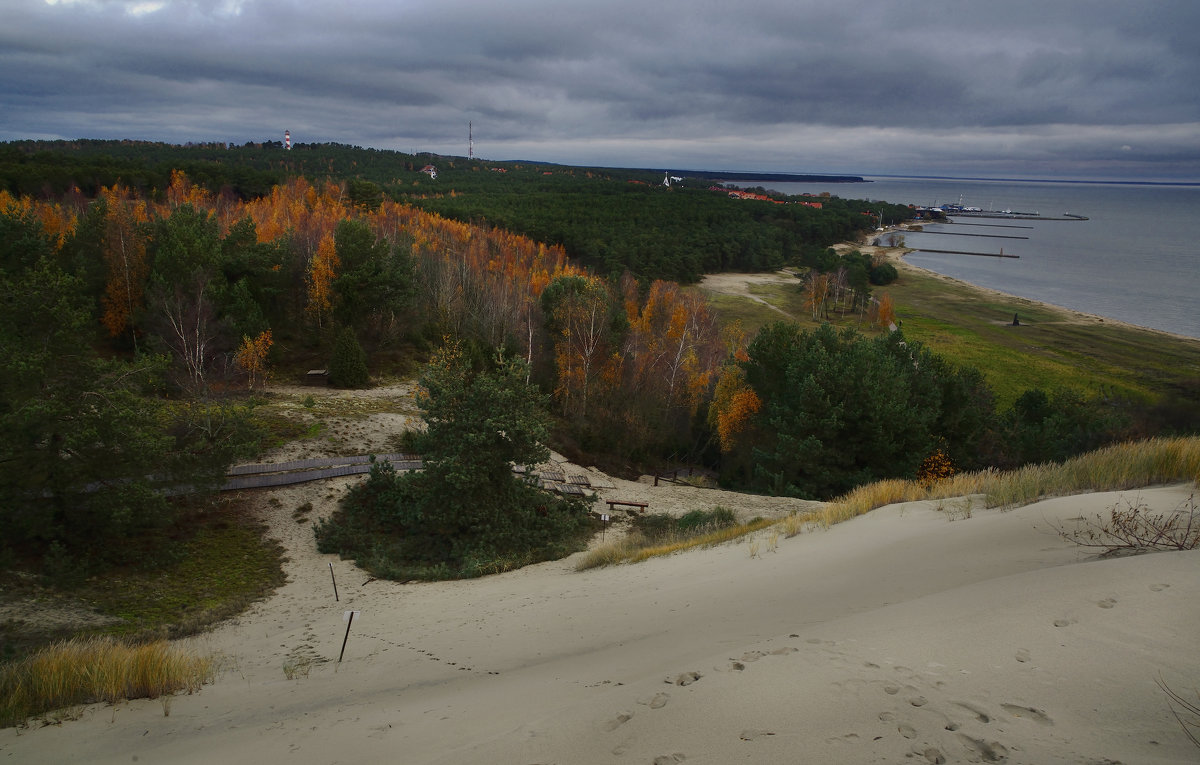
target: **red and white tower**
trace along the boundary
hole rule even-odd
[[[291,148],[290,131],[285,129],[284,140],[286,150],[290,150]]]

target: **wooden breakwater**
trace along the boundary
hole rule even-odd
[[[976,227],[1003,228],[1012,228],[1033,230],[1033,226],[1014,224],[984,223],[968,223],[946,219],[946,221],[937,221],[937,223]]]
[[[937,235],[946,235],[968,237],[992,238],[1003,239],[1012,239],[1029,240],[1029,236],[995,234],[973,233],[950,231],[928,231],[925,230],[913,233]]]
[[[982,212],[955,212],[948,214],[957,217],[1023,220],[1054,221],[1084,221],[1089,220],[1087,216],[1066,213],[1062,216],[1045,216],[1035,213],[1006,213],[1002,211],[984,211]]]
[[[955,254],[976,256],[1004,258],[1019,259],[1020,255],[1009,254],[1002,251],[998,253],[977,252],[971,251],[947,250],[920,248],[916,248],[915,251],[927,253],[944,254]]]

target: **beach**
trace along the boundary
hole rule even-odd
[[[828,529],[816,527],[789,538],[768,531],[738,542],[628,565],[577,572],[575,556],[473,581],[401,584],[373,579],[350,562],[316,552],[310,523],[297,521],[294,508],[312,501],[316,517],[328,514],[355,477],[337,479],[246,493],[257,514],[286,549],[287,584],[239,617],[185,643],[221,658],[218,678],[195,695],[71,709],[64,722],[0,731],[0,756],[11,762],[229,762],[582,763],[875,762],[1152,763],[1194,762],[1199,754],[1172,713],[1159,681],[1187,696],[1200,684],[1194,637],[1200,629],[1200,550],[1102,559],[1059,533],[1125,502],[1170,511],[1188,500],[1195,486],[1181,485],[1052,499],[1021,508],[985,510],[980,498],[892,505]],[[650,511],[676,514],[720,504],[744,517],[785,515],[813,503],[609,476],[555,456],[555,466],[590,476],[599,498],[647,501]],[[405,415],[330,422],[331,438],[355,434],[367,448],[377,448]],[[268,458],[279,463],[311,452],[311,445],[283,447]],[[373,395],[405,397],[412,386],[373,391]],[[321,388],[317,396],[355,395]]]

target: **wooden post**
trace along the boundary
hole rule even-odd
[[[343,642],[339,656],[338,663],[340,664],[342,660],[347,642],[349,633],[356,611],[348,611],[346,613],[347,627]]]
[[[328,564],[331,575],[331,579],[333,582],[333,586],[335,594],[335,602],[339,601],[338,593],[336,585],[336,580],[332,566],[331,562]]]

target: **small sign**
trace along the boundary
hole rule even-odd
[[[610,519],[610,518],[609,514],[602,514],[601,518],[603,522],[607,523]]]
[[[360,616],[362,611],[358,611],[345,611],[343,617],[343,622],[349,623],[353,617],[356,621]]]

